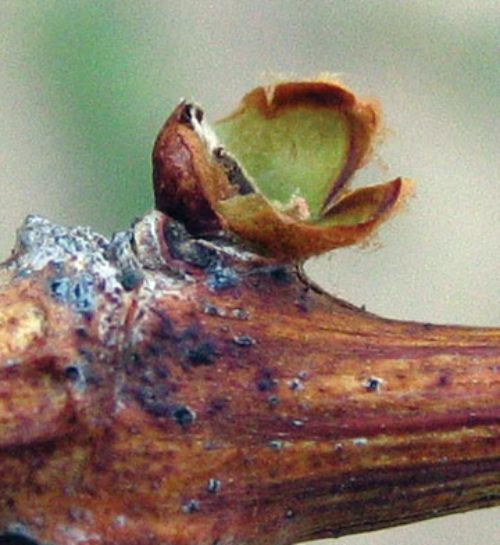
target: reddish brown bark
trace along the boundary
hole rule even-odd
[[[152,544],[283,544],[380,528],[500,503],[500,329],[440,326],[384,320],[322,293],[289,266],[276,265],[221,239],[204,240],[189,237],[181,225],[156,211],[110,242],[85,229],[67,230],[32,217],[20,232],[17,253],[3,268],[7,280],[0,297],[0,531],[23,532],[37,540],[62,545],[79,543]]]

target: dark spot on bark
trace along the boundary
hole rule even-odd
[[[296,300],[296,304],[300,311],[304,312],[308,312],[309,310],[309,304],[308,295],[307,291],[304,291],[299,297],[297,301]]]
[[[151,342],[146,346],[143,355],[144,366],[149,364],[147,362],[149,358],[157,358],[164,354],[164,351],[162,347],[159,343]]]
[[[227,408],[228,404],[228,400],[225,398],[215,398],[211,403],[209,408],[208,411],[209,414],[214,414],[222,411]]]
[[[102,384],[103,379],[102,376],[98,375],[97,373],[93,373],[88,369],[87,368],[86,376],[86,380],[88,385],[98,385]]]
[[[257,387],[259,391],[264,392],[271,391],[276,388],[276,380],[272,378],[272,374],[269,370],[265,370],[260,375],[257,380]]]
[[[381,389],[383,385],[384,381],[381,379],[377,377],[370,377],[365,381],[364,386],[368,391],[375,392],[379,392]]]
[[[176,406],[173,406],[169,399],[168,399],[171,392],[170,388],[164,385],[158,385],[154,386],[145,386],[136,390],[135,393],[135,398],[147,413],[157,417],[168,417],[172,416]]]
[[[294,391],[301,390],[305,389],[304,388],[304,386],[302,382],[299,378],[293,378],[289,383],[290,389]]]
[[[181,427],[186,428],[190,426],[194,422],[196,418],[196,414],[190,408],[183,406],[176,406],[172,412],[172,416],[175,420]]]
[[[162,340],[171,340],[174,335],[174,327],[172,321],[166,312],[162,309],[151,308],[151,312],[154,313],[158,318],[158,324],[154,330],[154,335]]]
[[[221,309],[215,305],[211,303],[206,303],[203,307],[203,311],[207,314],[213,316],[217,316],[221,317],[225,315],[225,312]]]
[[[185,251],[185,255],[184,260],[188,263],[202,269],[206,269],[211,266],[216,258],[216,250],[205,245],[201,242],[195,241],[191,241]]]
[[[233,342],[237,345],[243,347],[250,347],[256,344],[255,340],[252,336],[248,335],[243,335],[241,336],[237,336],[233,338]]]
[[[221,481],[217,479],[211,478],[208,482],[207,487],[207,491],[210,493],[214,494],[218,492],[220,490],[221,486]]]
[[[490,502],[498,500],[500,498],[500,494],[498,493],[490,493],[484,496],[484,501],[486,502]]]
[[[52,297],[59,302],[70,305],[78,311],[84,313],[91,312],[95,306],[93,279],[89,274],[84,273],[73,278],[67,277],[59,277],[51,279],[49,283],[49,290]]]
[[[345,449],[344,445],[341,443],[337,443],[334,447],[334,451],[340,453],[344,451]]]
[[[66,302],[69,298],[70,286],[70,282],[69,278],[63,278],[65,277],[61,278],[53,279],[50,284],[50,290],[51,294],[56,300]]]
[[[273,409],[277,407],[280,403],[280,400],[278,396],[270,396],[267,398],[267,402],[270,408]]]
[[[294,273],[292,268],[288,266],[277,266],[269,268],[269,275],[274,282],[280,285],[288,285],[292,283],[294,279]]]
[[[284,445],[283,441],[277,440],[273,440],[268,442],[268,447],[274,450],[278,451],[282,449]]]
[[[164,365],[157,365],[154,370],[156,375],[159,379],[164,379],[169,377],[170,375],[169,369]]]
[[[165,418],[170,416],[172,411],[170,406],[158,401],[151,401],[146,404],[148,414],[156,417]]]
[[[75,365],[71,365],[67,367],[66,368],[64,372],[65,376],[69,381],[74,382],[78,381],[81,377],[80,369],[76,366]]]
[[[203,341],[188,350],[187,356],[191,364],[196,366],[199,365],[210,365],[214,363],[216,359],[217,355],[216,351],[212,344],[208,341]]]
[[[139,269],[130,267],[122,270],[120,277],[120,281],[125,291],[131,291],[139,285],[142,281],[144,277],[143,273]]]
[[[202,365],[211,365],[216,361],[218,354],[213,342],[208,338],[206,336],[204,332],[199,326],[195,324],[188,327],[179,339],[179,347],[182,354],[186,357],[190,364],[195,366]]]
[[[23,535],[10,532],[6,532],[0,536],[0,545],[38,545],[37,541],[33,539]]]
[[[246,310],[242,309],[236,309],[232,311],[232,315],[236,318],[242,320],[248,320],[250,316],[248,312]]]
[[[127,368],[131,367],[135,369],[143,369],[146,365],[146,364],[140,353],[136,352],[131,352],[126,358],[126,364]]]
[[[214,248],[209,247],[202,242],[192,238],[186,229],[182,224],[175,222],[170,222],[165,225],[164,234],[166,241],[173,258],[183,261],[191,265],[204,269],[210,267],[217,258],[217,254]]]
[[[447,374],[442,374],[444,375],[440,375],[438,381],[438,385],[441,387],[446,387],[450,385],[452,381],[451,376]]]
[[[190,500],[185,504],[182,509],[184,513],[191,514],[198,511],[199,511],[201,506],[199,501],[195,500]]]
[[[240,282],[240,278],[237,272],[234,268],[226,266],[221,263],[216,263],[214,266],[210,267],[208,280],[207,281],[208,288],[214,291],[220,291],[237,286]]]
[[[93,284],[93,280],[91,276],[83,273],[81,276],[76,278],[73,286],[72,299],[73,304],[75,305],[77,309],[83,312],[88,312],[94,309],[94,305]]]
[[[87,329],[81,327],[77,327],[75,330],[75,333],[79,339],[87,339],[89,336]]]
[[[75,389],[82,391],[90,384],[94,383],[95,385],[96,382],[90,374],[87,364],[84,362],[73,362],[64,369],[64,375],[66,379],[70,382]]]

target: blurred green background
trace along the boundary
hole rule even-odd
[[[300,78],[326,71],[338,74],[358,92],[379,97],[386,113],[387,134],[376,161],[358,176],[360,184],[378,183],[402,174],[418,181],[418,190],[407,211],[387,225],[369,248],[341,250],[307,264],[310,274],[332,292],[379,313],[395,318],[500,325],[500,304],[497,300],[500,254],[500,124],[500,4],[495,0],[344,1],[300,0],[148,1],[0,0],[0,253],[6,258],[13,243],[15,229],[28,213],[36,213],[66,224],[88,224],[107,234],[124,227],[152,206],[150,155],[156,132],[180,98],[197,99],[213,120],[232,109],[244,92],[283,73]],[[338,541],[347,544],[495,544],[500,528],[497,510],[489,510]]]

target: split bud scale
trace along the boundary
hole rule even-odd
[[[399,178],[385,184],[350,192],[348,186],[353,174],[369,160],[381,125],[379,107],[375,102],[358,98],[344,86],[335,81],[302,81],[257,88],[245,96],[237,111],[209,128],[199,107],[183,103],[176,109],[159,134],[153,154],[156,207],[184,222],[195,235],[221,231],[234,235],[264,255],[280,261],[300,261],[336,248],[361,242],[393,214],[410,191],[411,182]]]

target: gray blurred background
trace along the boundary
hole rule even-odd
[[[418,181],[417,194],[406,211],[383,228],[368,248],[344,249],[308,263],[310,275],[332,292],[377,313],[396,318],[481,325],[500,325],[499,275],[500,245],[500,3],[496,0],[424,0],[401,2],[385,0],[290,0],[150,1],[0,0],[0,256],[8,257],[16,228],[28,213],[36,213],[66,224],[87,224],[107,234],[124,227],[152,206],[150,153],[157,130],[181,97],[198,100],[213,120],[232,109],[244,92],[281,74],[304,78],[325,70],[339,75],[359,93],[379,97],[385,110],[388,131],[375,163],[357,176],[357,184],[368,185],[403,175]],[[499,543],[500,510],[492,509],[340,540],[341,544],[470,545]]]

